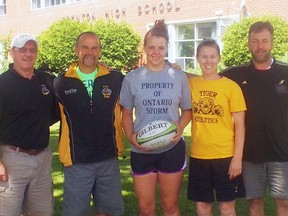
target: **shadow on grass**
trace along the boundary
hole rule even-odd
[[[130,169],[130,146],[125,138],[125,149],[124,154],[126,157],[126,159],[119,159],[122,179],[122,192],[124,201],[125,211],[124,216],[137,216],[138,212],[137,204],[137,200],[134,191],[133,184],[133,180],[131,176]],[[64,179],[63,174],[63,169],[61,164],[59,161],[57,148],[58,144],[58,129],[54,126],[52,129],[50,139],[50,147],[53,152],[54,157],[53,164],[53,170],[52,172],[54,184],[55,210],[54,216],[60,216],[61,214],[63,191],[63,183]],[[187,188],[188,174],[187,169],[184,175],[179,201],[181,213],[182,216],[196,216],[195,204],[188,200],[187,199]],[[237,199],[236,204],[237,216],[247,216],[247,203],[245,199]],[[265,215],[270,215],[268,216],[276,215],[275,210],[274,204],[272,200],[268,194],[265,197]],[[190,136],[188,132],[184,135],[187,147],[187,157],[189,153]],[[161,213],[159,197],[159,192],[157,198],[157,211],[156,215],[161,216]],[[218,207],[216,203],[214,203],[213,216],[219,216],[219,212]]]

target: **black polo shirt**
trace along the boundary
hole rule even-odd
[[[237,82],[241,88],[246,102],[247,107],[245,123],[246,131],[243,156],[243,160],[253,162],[288,162],[288,65],[279,61],[275,60],[269,69],[261,71],[256,69],[252,62],[228,69],[221,74]]]
[[[34,75],[31,80],[21,76],[11,68],[9,70],[0,75],[0,143],[16,146],[25,149],[37,149],[47,147],[49,142],[49,127],[52,122],[56,122],[53,119],[57,113],[56,109],[55,96],[53,90],[53,82],[54,76],[45,72],[37,70],[34,71]]]

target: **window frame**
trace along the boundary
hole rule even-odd
[[[46,8],[58,6],[70,4],[78,2],[87,1],[89,0],[31,0],[31,9],[34,10]]]
[[[7,1],[5,0],[0,0],[0,16],[6,15],[7,13]]]
[[[197,62],[196,57],[197,47],[204,37],[200,36],[200,32],[201,26],[207,26],[206,28],[210,26],[210,35],[204,36],[206,37],[210,37],[216,40],[217,38],[217,20],[208,20],[210,21],[195,22],[183,23],[179,23],[174,25],[175,30],[173,39],[171,41],[173,40],[174,45],[174,49],[168,51],[175,53],[174,54],[174,62],[175,62],[181,66],[182,70],[190,72],[195,71],[197,68]],[[192,42],[193,44],[193,50],[191,50],[191,56],[181,56],[179,48],[179,44],[187,43],[191,43]],[[193,28],[191,32],[193,32],[193,35],[189,38],[182,37],[178,35],[179,33],[179,27],[181,26],[185,26],[185,25],[189,26],[190,24],[194,29]],[[190,65],[189,69],[187,66]],[[189,45],[186,46],[189,47]]]

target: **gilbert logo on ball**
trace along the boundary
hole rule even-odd
[[[147,124],[138,132],[137,137],[137,142],[148,149],[152,150],[156,150],[164,147],[170,144],[175,134],[177,129],[175,124],[172,122],[164,120],[157,120],[151,122]]]

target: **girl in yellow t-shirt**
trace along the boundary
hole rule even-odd
[[[235,199],[244,195],[244,191],[241,174],[242,170],[242,158],[245,130],[244,121],[246,106],[242,92],[238,84],[231,80],[218,74],[217,67],[221,59],[219,46],[214,39],[204,39],[197,48],[197,59],[203,75],[189,79],[190,88],[193,100],[192,107],[193,112],[192,123],[192,131],[190,155],[189,180],[188,189],[188,199],[196,202],[197,215],[212,215],[212,203],[214,200],[214,191],[216,199],[219,203],[219,209],[222,215],[236,215],[235,208]]]

